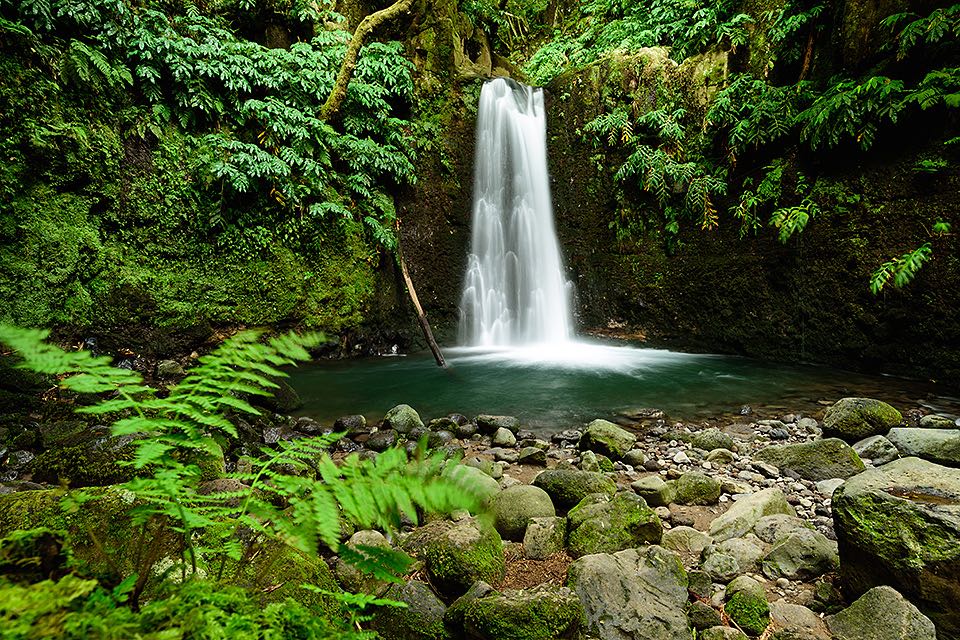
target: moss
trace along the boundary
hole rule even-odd
[[[109,440],[98,446],[91,443],[46,450],[31,462],[31,472],[34,480],[53,484],[65,483],[72,487],[103,486],[125,482],[133,477],[134,473],[132,467],[120,465],[120,461],[133,459],[133,448],[129,445],[124,445],[113,448]]]
[[[623,492],[610,499],[601,495],[588,496],[568,513],[569,524],[568,551],[574,557],[597,553],[611,553],[643,544],[658,543],[663,531],[660,520],[643,499],[635,494]]]
[[[746,592],[738,592],[725,604],[725,611],[740,628],[752,636],[760,636],[770,623],[768,604],[766,600]]]
[[[490,523],[483,519],[466,519],[455,523],[440,521],[430,523],[412,533],[403,545],[407,552],[424,562],[431,582],[440,593],[451,598],[460,596],[477,580],[495,583],[500,581],[505,573],[505,561],[501,537]]]
[[[464,627],[469,635],[500,640],[544,640],[580,637],[585,618],[583,607],[577,598],[571,594],[563,595],[549,589],[542,589],[533,591],[511,591],[491,594],[468,603],[463,614]]]

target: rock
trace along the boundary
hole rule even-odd
[[[685,464],[690,464],[691,460],[685,451],[680,451],[673,456],[672,461],[676,464],[680,465]]]
[[[919,424],[919,428],[936,429],[957,429],[960,425],[958,425],[957,421],[947,416],[932,414],[921,417]]]
[[[691,527],[683,526],[677,526],[664,532],[660,544],[666,549],[683,554],[691,554],[699,557],[705,548],[714,543],[710,536]]]
[[[700,631],[716,626],[722,625],[722,620],[720,614],[711,606],[703,602],[696,601],[690,604],[687,614],[690,624],[695,630]]]
[[[186,372],[180,363],[174,360],[162,360],[157,363],[155,372],[157,377],[163,379],[179,378],[185,376]]]
[[[501,427],[496,430],[493,436],[492,442],[495,446],[506,447],[512,447],[516,445],[517,441],[515,435],[508,429]]]
[[[589,423],[584,431],[579,443],[579,449],[588,450],[608,456],[615,460],[619,460],[632,448],[636,441],[635,435],[606,420],[597,419]]]
[[[523,539],[524,555],[527,559],[542,560],[563,550],[567,531],[567,519],[560,517],[532,518],[528,525]]]
[[[399,437],[397,431],[388,428],[382,429],[370,435],[366,442],[366,447],[374,451],[382,452],[396,445]]]
[[[769,544],[773,544],[787,535],[798,529],[807,529],[811,526],[803,519],[781,513],[763,517],[757,523],[753,528],[754,533],[762,541]]]
[[[666,482],[658,475],[644,477],[631,483],[631,488],[651,506],[666,506],[676,501],[677,493],[676,482]]]
[[[493,640],[543,640],[580,638],[583,626],[584,610],[578,598],[568,588],[542,585],[528,590],[506,590],[502,593],[494,592],[473,600],[462,607],[463,630],[466,637]]]
[[[886,584],[898,590],[934,621],[942,638],[960,638],[960,471],[909,456],[851,478],[834,493],[832,505],[834,522],[841,559],[841,579],[846,592],[853,598],[873,587]]]
[[[864,465],[854,450],[842,440],[835,438],[830,438],[806,443],[771,446],[761,450],[755,454],[755,458],[778,466],[781,470],[794,472],[804,479],[816,481],[833,478],[848,478],[864,470]]]
[[[727,478],[721,479],[721,492],[732,495],[745,494],[753,493],[753,489],[750,484],[737,480]]]
[[[589,495],[568,513],[568,551],[574,559],[589,554],[610,553],[643,544],[659,543],[663,530],[660,519],[641,497],[629,492],[623,492],[611,497],[601,494]]]
[[[714,546],[715,551],[731,556],[736,559],[741,571],[755,571],[761,558],[765,555],[766,550],[761,540],[752,533],[742,538],[733,538],[720,542]],[[709,554],[711,549],[707,548],[705,553]]]
[[[817,491],[822,494],[831,497],[835,490],[844,483],[844,480],[839,478],[834,478],[817,482],[816,485]]]
[[[807,579],[814,578],[837,569],[839,565],[836,544],[826,538],[823,534],[807,528],[797,528],[779,539],[762,561],[763,574],[770,578]]]
[[[960,466],[960,430],[941,430],[914,428],[896,428],[890,430],[887,437],[896,448],[902,457],[915,456],[936,463],[955,467]]]
[[[635,468],[642,468],[646,461],[646,456],[643,450],[639,449],[631,449],[624,454],[623,458],[623,462]]]
[[[754,599],[765,599],[765,592],[763,586],[754,578],[747,576],[739,576],[728,583],[726,588],[725,595],[727,599],[732,598],[735,594],[743,592]]]
[[[7,456],[6,465],[9,469],[21,472],[29,469],[33,481],[56,485],[64,483],[74,488],[93,486],[104,486],[126,482],[134,476],[134,468],[119,462],[132,460],[134,453],[131,436],[112,436],[106,427],[98,427],[88,433],[86,440],[74,445],[48,448],[37,456],[27,451],[13,451]],[[6,477],[5,480],[13,480],[17,477]]]
[[[614,481],[603,474],[573,470],[550,469],[542,472],[533,480],[533,485],[541,488],[549,495],[553,502],[559,509],[566,510],[576,505],[588,495],[595,493],[601,493],[611,496],[616,493],[616,485]]]
[[[691,635],[684,612],[688,597],[686,576],[679,557],[659,546],[651,546],[638,549],[629,549],[613,554],[588,555],[574,562],[568,570],[568,584],[577,594],[583,604],[589,632],[601,640],[690,640]]]
[[[740,565],[734,557],[724,553],[716,552],[708,556],[700,568],[709,575],[714,582],[727,583],[739,574],[741,570]]]
[[[867,398],[848,397],[840,400],[826,411],[823,422],[823,433],[826,438],[837,437],[852,443],[873,435],[881,435],[902,423],[903,418],[899,411],[885,402]]]
[[[477,580],[496,583],[504,577],[505,563],[502,541],[497,532],[482,520],[467,517],[457,522],[444,520],[432,522],[415,530],[401,542],[403,549],[423,562],[431,583],[441,595],[451,598],[459,597]]]
[[[338,557],[333,568],[337,581],[346,591],[366,593],[376,595],[382,594],[389,584],[361,571],[353,565]],[[353,534],[345,544],[355,549],[357,545],[372,547],[387,548],[391,546],[382,533],[371,530],[362,530]]]
[[[346,432],[348,436],[357,435],[355,434],[368,432],[369,428],[366,419],[363,415],[355,414],[338,417],[333,424],[333,430]]]
[[[532,517],[554,517],[556,513],[550,496],[541,488],[530,485],[517,485],[508,488],[499,493],[491,501],[491,510],[494,516],[496,529],[505,539],[519,541],[523,540],[527,526]]]
[[[501,428],[508,430],[515,435],[520,429],[520,420],[512,416],[483,415],[477,415],[476,422],[479,431],[486,435],[493,435]]]
[[[697,598],[704,599],[709,599],[713,592],[713,582],[707,573],[699,569],[694,569],[687,572],[688,580],[688,591]]]
[[[815,612],[804,606],[787,602],[780,600],[769,604],[770,625],[773,630],[771,637],[774,640],[833,640],[823,620]]]
[[[756,493],[747,495],[736,501],[727,512],[714,519],[709,528],[709,535],[719,542],[728,539],[741,536],[750,531],[762,517],[779,513],[793,516],[797,515],[787,501],[782,491],[776,488],[768,488]]]
[[[843,640],[888,640],[896,638],[907,640],[937,640],[937,631],[933,622],[894,589],[888,586],[879,586],[869,590],[846,609],[825,619],[830,631],[834,636]],[[940,627],[941,638],[957,638],[953,631]]]
[[[382,607],[378,609],[372,624],[374,629],[382,632],[387,637],[399,640],[445,640],[450,637],[444,626],[444,617],[447,608],[426,583],[414,579],[406,583],[391,585],[384,595],[388,599],[405,603],[407,607]]]
[[[760,636],[769,624],[769,607],[765,597],[743,591],[739,591],[731,596],[727,601],[724,609],[727,614],[743,631],[753,636]]]
[[[303,406],[303,402],[294,388],[282,378],[272,378],[272,382],[276,384],[276,388],[270,390],[271,395],[265,396],[257,396],[251,400],[253,403],[280,414],[290,414]]]
[[[546,466],[547,462],[546,451],[540,448],[530,446],[532,447],[524,447],[520,452],[517,460],[519,464],[538,466]]]
[[[706,459],[713,464],[718,465],[724,465],[732,463],[735,459],[735,454],[730,450],[723,448],[718,448],[709,452]]]
[[[747,640],[747,636],[742,632],[732,627],[720,626],[716,626],[702,631],[699,636],[699,640]]]
[[[400,404],[389,410],[383,419],[384,427],[392,429],[401,434],[409,434],[413,429],[425,426],[418,413],[410,406],[406,404]]]
[[[691,441],[692,446],[710,452],[719,449],[731,450],[736,446],[732,437],[716,428],[710,428],[705,430],[695,433]]]
[[[699,472],[688,472],[682,474],[676,482],[676,502],[685,505],[706,505],[715,504],[720,496],[721,488],[718,480]]]
[[[457,465],[449,465],[443,474],[452,478],[467,490],[473,492],[482,501],[486,501],[500,492],[500,484],[486,473],[479,469],[462,464]]]

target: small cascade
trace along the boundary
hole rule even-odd
[[[562,261],[554,226],[546,153],[546,123],[542,91],[503,77],[486,82],[481,92],[477,127],[471,245],[461,303],[460,342],[465,345],[490,347],[565,342],[573,337],[570,303],[572,285],[564,279]]]

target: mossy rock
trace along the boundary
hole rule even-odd
[[[552,469],[541,472],[533,481],[533,485],[541,488],[548,494],[556,507],[565,510],[573,507],[590,494],[600,493],[612,496],[616,493],[616,483],[610,478],[600,473],[561,469]]]
[[[824,437],[838,437],[852,444],[867,437],[886,434],[891,428],[899,426],[903,421],[901,413],[895,408],[885,402],[869,398],[846,397],[840,400],[826,410],[823,421]]]
[[[457,522],[439,521],[430,523],[414,531],[402,544],[405,551],[423,561],[431,582],[442,596],[452,599],[464,594],[476,580],[498,583],[505,575],[505,561],[502,541],[498,533],[485,519],[465,518]]]
[[[426,583],[414,579],[404,584],[394,584],[385,592],[385,598],[406,604],[406,607],[382,607],[377,610],[371,625],[384,640],[447,640],[451,637],[444,624],[444,618],[447,608]]]
[[[490,506],[495,519],[495,526],[500,535],[509,540],[522,541],[528,524],[532,518],[541,517],[552,517],[556,515],[555,509],[550,497],[544,490],[532,485],[515,485],[504,490],[492,498]]]
[[[740,591],[733,595],[726,604],[724,610],[741,629],[752,636],[758,636],[762,634],[770,622],[769,611],[769,606],[765,598],[760,597],[745,591]]]
[[[121,483],[131,479],[134,475],[133,467],[120,465],[119,461],[132,460],[134,450],[128,439],[110,438],[105,441],[47,450],[38,455],[30,464],[31,475],[35,481],[53,484],[65,483],[72,488],[82,487],[103,486]]]
[[[754,455],[755,459],[773,464],[782,470],[788,470],[797,473],[801,478],[814,481],[836,478],[848,478],[863,471],[865,467],[858,455],[847,443],[837,438],[829,438],[805,443],[770,446],[761,450]]]
[[[384,417],[383,422],[384,428],[391,428],[400,434],[408,434],[414,429],[424,427],[424,423],[416,410],[409,405],[405,404],[400,404],[389,410]]]
[[[483,597],[475,599],[466,604],[463,613],[464,631],[468,637],[489,640],[533,640],[576,639],[583,638],[584,610],[578,598],[569,589],[544,585],[530,590],[507,590],[502,593],[493,592]]]
[[[584,431],[579,443],[579,448],[608,456],[615,460],[621,459],[628,451],[632,449],[636,441],[635,435],[606,420],[598,419],[588,424]]]
[[[676,503],[687,505],[709,505],[717,503],[720,496],[721,488],[720,482],[716,479],[699,472],[688,472],[683,474],[676,480]]]
[[[623,491],[612,498],[602,494],[595,494],[587,497],[568,513],[568,552],[575,558],[590,554],[609,553],[646,544],[658,544],[662,536],[663,528],[659,518],[639,495]]]

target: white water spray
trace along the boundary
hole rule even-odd
[[[571,285],[564,279],[562,262],[554,228],[546,155],[546,123],[542,91],[499,77],[486,83],[481,90],[476,139],[472,240],[461,304],[460,343],[467,345],[486,347],[568,342],[573,336],[570,307]]]

